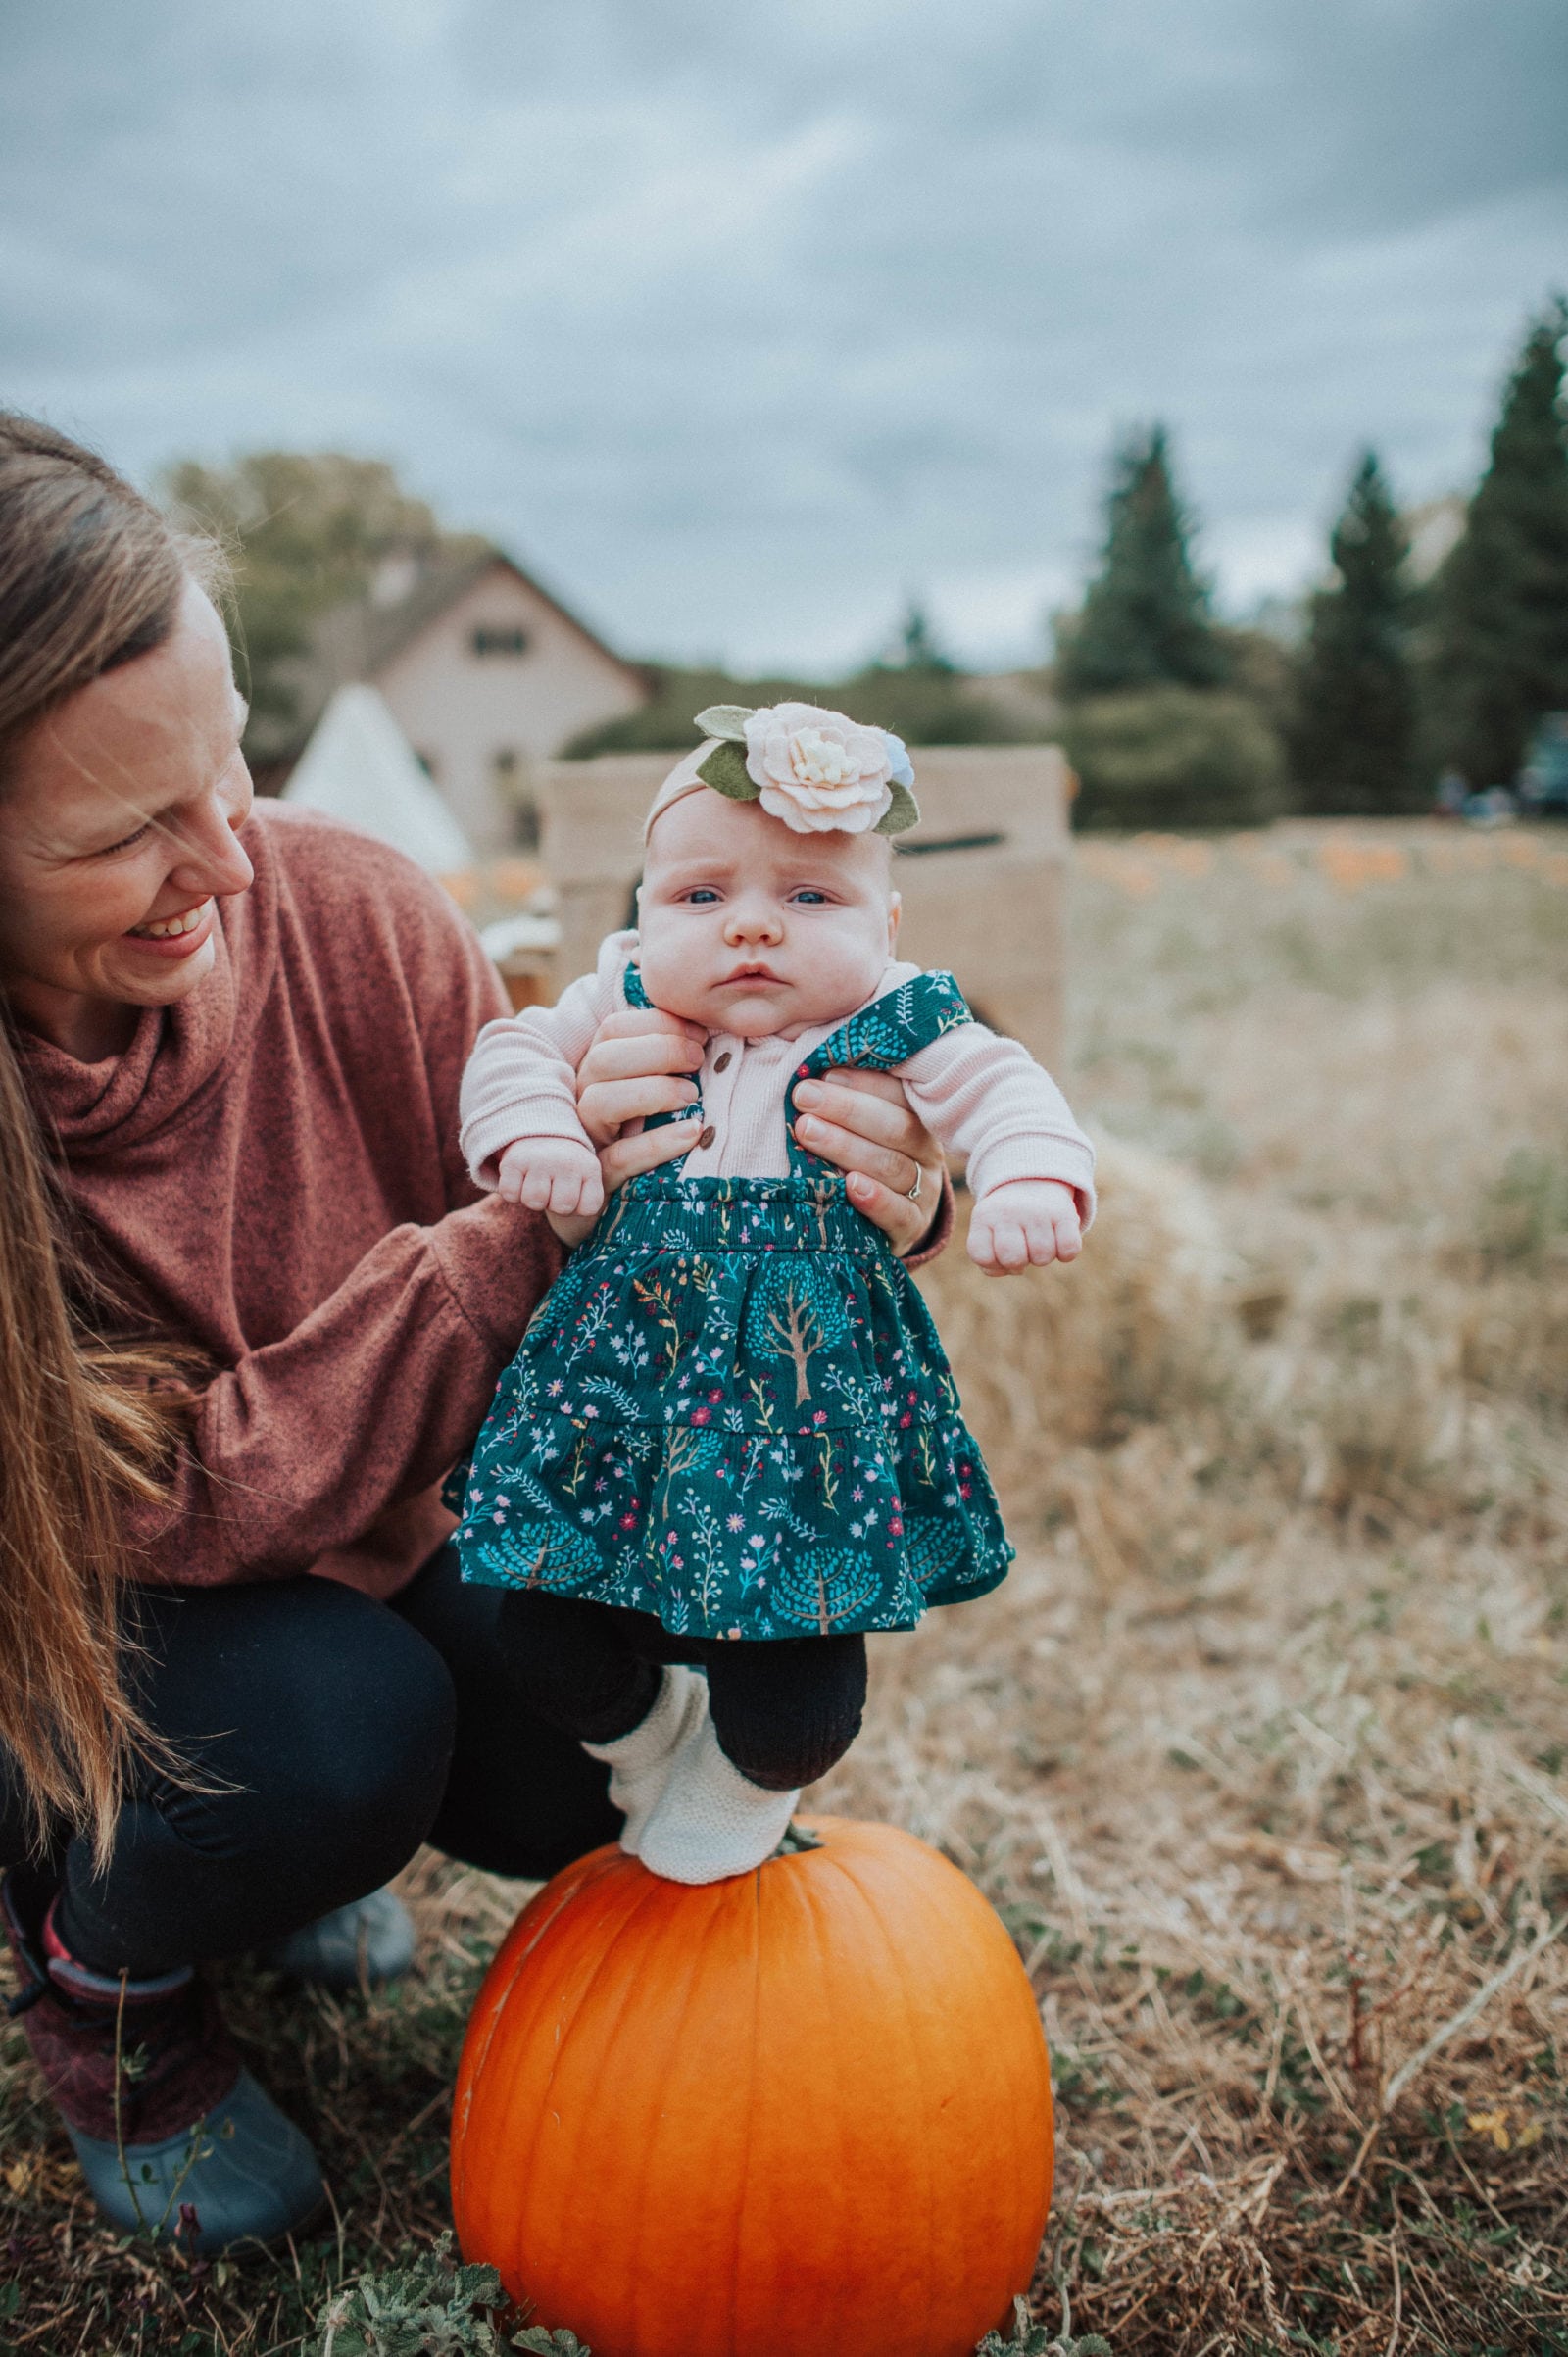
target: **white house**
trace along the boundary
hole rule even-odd
[[[640,709],[651,693],[645,673],[624,661],[499,550],[488,549],[459,562],[420,563],[411,557],[387,560],[368,600],[324,617],[300,675],[303,703],[319,711],[334,688],[355,680],[373,685],[430,776],[462,833],[481,858],[536,847],[539,823],[530,781],[531,768],[583,731]]]

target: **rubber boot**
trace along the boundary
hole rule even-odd
[[[147,1980],[99,1975],[68,1955],[49,1926],[54,1893],[25,1869],[13,1868],[0,1884],[0,1909],[16,1967],[19,1990],[7,2009],[23,2019],[34,2055],[96,2202],[115,2227],[208,2255],[276,2241],[303,2230],[325,2203],[325,2186],[309,2142],[242,2067],[209,1989],[188,1965]]]
[[[407,1907],[390,1889],[382,1888],[304,1926],[259,1952],[259,1961],[300,1983],[350,1991],[365,1983],[381,1984],[401,1979],[411,1968],[416,1950],[416,1931]]]

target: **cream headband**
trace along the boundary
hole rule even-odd
[[[705,742],[686,755],[661,785],[645,821],[645,844],[658,815],[688,795],[706,787],[735,801],[756,802],[796,832],[901,833],[918,823],[919,811],[912,791],[913,773],[904,742],[888,731],[855,722],[842,713],[799,702],[786,702],[767,709],[714,706],[696,716],[696,725],[707,732]]]

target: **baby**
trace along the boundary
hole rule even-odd
[[[802,1787],[827,1771],[858,1733],[865,1689],[865,1631],[912,1627],[926,1607],[982,1594],[1004,1577],[1012,1552],[925,1304],[882,1236],[848,1201],[843,1179],[793,1136],[793,1087],[839,1064],[893,1070],[943,1146],[968,1155],[971,1256],[998,1275],[1075,1256],[1093,1206],[1093,1152],[1054,1085],[1021,1047],[974,1022],[951,976],[899,963],[890,836],[917,822],[911,767],[897,737],[793,702],[755,712],[722,706],[698,716],[709,737],[666,777],[649,813],[638,932],[615,934],[558,1003],[485,1027],[464,1080],[462,1145],[474,1179],[542,1211],[598,1214],[604,1202],[598,1159],[575,1112],[575,1069],[605,1015],[626,1005],[656,1007],[707,1034],[688,1154],[624,1186],[537,1311],[475,1447],[458,1540],[465,1577],[509,1587],[505,1633],[531,1704],[612,1765],[611,1795],[626,1815],[621,1843],[656,1873],[693,1883],[750,1870],[777,1847]]]

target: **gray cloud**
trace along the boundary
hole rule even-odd
[[[1233,600],[1301,573],[1359,442],[1375,439],[1410,497],[1441,491],[1473,470],[1507,350],[1568,251],[1568,154],[1560,124],[1568,21],[1556,0],[785,0],[766,12],[697,0],[282,0],[258,13],[217,0],[16,0],[0,21],[0,393],[76,425],[143,473],[185,450],[342,445],[389,455],[454,518],[492,529],[634,649],[755,660],[854,661],[881,632],[907,587],[925,588],[954,638],[980,659],[1027,654],[1041,609],[1082,571],[1111,433],[1134,418],[1166,416],[1222,586]]]

